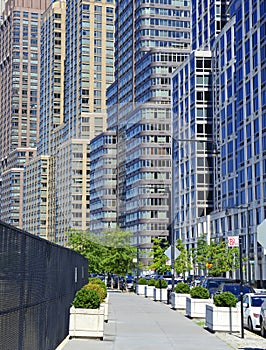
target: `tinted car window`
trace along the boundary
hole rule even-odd
[[[264,297],[254,296],[252,297],[251,298],[251,306],[258,307],[260,307],[265,300],[266,300],[266,296]]]

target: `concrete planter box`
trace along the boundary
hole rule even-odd
[[[145,286],[144,294],[146,298],[153,298],[153,291],[155,287],[153,286]]]
[[[170,294],[171,306],[174,309],[186,309],[186,298],[191,296],[189,295],[191,294],[175,293],[173,292]]]
[[[217,307],[214,305],[206,305],[206,313],[205,326],[211,331],[216,332],[214,331],[237,332],[241,332],[241,320],[240,309],[236,307],[233,308],[229,307]]]
[[[206,304],[211,304],[213,303],[213,299],[195,299],[190,297],[186,297],[186,314],[188,317],[195,318],[205,318],[206,308]]]
[[[167,300],[167,288],[154,288],[153,293],[153,300],[155,301],[166,302]]]
[[[104,308],[104,322],[108,323],[106,322],[108,322],[109,306],[109,294],[107,294],[107,297],[106,297],[104,302],[102,304]]]
[[[99,309],[90,309],[74,308],[73,305],[70,309],[69,335],[71,337],[79,337],[98,338],[103,339],[104,329],[104,307],[102,304]]]
[[[137,284],[136,287],[136,294],[141,295],[143,295],[144,297],[145,291],[145,287],[148,285],[141,285]]]

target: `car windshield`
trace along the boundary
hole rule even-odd
[[[266,300],[266,296],[255,296],[251,297],[251,306],[256,307],[260,307],[262,303]]]
[[[224,284],[223,291],[228,291],[232,293],[237,296],[238,295],[240,294],[240,285],[236,285]],[[245,294],[250,292],[250,288],[247,286],[243,286],[243,293]]]

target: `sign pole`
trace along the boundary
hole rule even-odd
[[[243,270],[242,251],[242,237],[240,236],[228,236],[228,247],[239,247],[239,256],[240,262],[239,266],[240,270],[240,293],[241,321],[241,338],[244,338],[244,324],[243,319],[244,321],[243,306]]]
[[[244,338],[244,330],[243,317],[244,319],[243,310],[243,270],[242,253],[242,238],[240,235],[239,240],[239,247],[240,267],[240,295],[241,313],[241,338]]]

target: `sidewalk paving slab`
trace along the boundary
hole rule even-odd
[[[208,349],[221,350],[235,349],[229,341],[228,345],[224,340],[209,332],[202,327],[196,324],[194,320],[189,319],[179,312],[172,310],[169,305],[151,300],[131,293],[112,293],[111,291],[109,305],[109,322],[105,324],[104,335],[103,341],[95,339],[80,339],[74,338],[66,341],[60,350],[85,350],[89,349],[96,350],[160,350],[164,349],[171,350],[196,350],[204,350]]]

